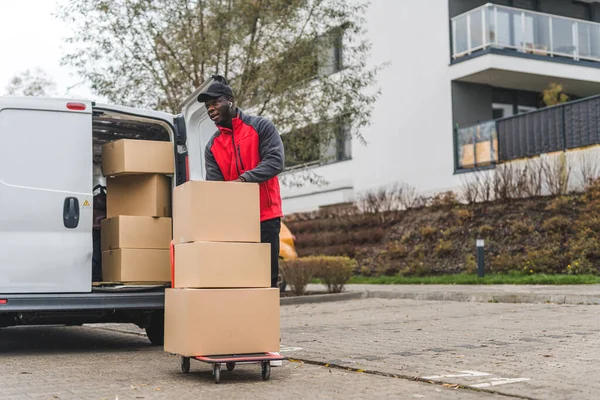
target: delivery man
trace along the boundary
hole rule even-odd
[[[218,181],[247,182],[259,183],[260,199],[261,242],[271,244],[271,287],[278,287],[281,217],[283,216],[279,182],[277,177],[284,169],[284,149],[280,135],[272,122],[262,117],[244,114],[235,104],[232,90],[223,77],[216,75],[213,82],[206,91],[198,95],[198,101],[205,104],[209,116],[219,129],[212,137],[205,148],[206,180]]]

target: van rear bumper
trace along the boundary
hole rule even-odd
[[[156,290],[137,292],[119,292],[115,291],[68,294],[0,294],[0,313],[23,312],[61,311],[102,310],[153,310],[164,309],[164,287]]]

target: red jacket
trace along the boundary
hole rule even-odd
[[[248,182],[254,182],[259,183],[260,195],[260,209],[261,222],[283,216],[279,182],[277,175],[283,171],[284,165],[284,150],[280,135],[274,125],[268,120],[261,117],[245,115],[238,109],[238,116],[232,120],[232,129],[219,126],[219,130],[210,140],[206,147],[205,154],[206,180],[232,181],[241,176]]]

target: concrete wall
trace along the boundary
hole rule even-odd
[[[453,126],[465,127],[477,124],[477,123],[493,119],[492,106],[492,86],[463,82],[452,82],[452,99],[453,121]]]

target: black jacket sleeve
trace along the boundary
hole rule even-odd
[[[284,168],[284,147],[279,133],[271,121],[263,118],[257,118],[253,125],[259,136],[259,150],[261,161],[254,169],[244,172],[241,176],[248,182],[261,183],[267,181],[281,173]]]
[[[212,140],[211,140],[205,149],[205,158],[206,180],[209,181],[223,181],[225,180],[219,166],[218,165],[211,150]]]

